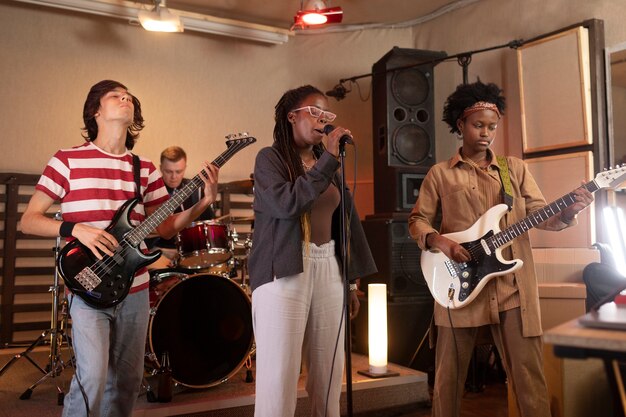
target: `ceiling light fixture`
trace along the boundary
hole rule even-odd
[[[184,25],[185,31],[205,33],[271,44],[282,44],[288,42],[290,36],[294,33],[286,29],[208,15],[189,12],[178,10],[174,10]],[[138,2],[123,0],[13,0],[20,2],[49,7],[121,19],[137,23],[139,11],[145,10],[145,3],[138,7]]]
[[[166,6],[166,0],[154,0],[155,5],[154,9],[150,11],[146,10],[140,10],[138,13],[138,19],[143,28],[149,31],[162,32],[183,32],[184,28],[179,16],[170,12]]]
[[[305,2],[301,0],[300,9],[294,17],[294,23],[291,29],[292,30],[298,27],[302,29],[312,26],[316,26],[334,23],[339,23],[342,21],[343,13],[341,7],[328,7],[325,0],[308,0]]]

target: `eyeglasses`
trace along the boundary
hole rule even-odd
[[[322,110],[317,107],[311,106],[304,106],[304,107],[293,109],[292,112],[294,112],[306,109],[311,116],[320,119],[320,118],[327,122],[331,122],[338,116],[331,112]]]

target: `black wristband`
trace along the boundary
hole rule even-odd
[[[59,233],[61,237],[72,237],[72,235],[73,229],[76,224],[77,223],[64,221],[63,223],[62,221],[60,228]]]
[[[425,249],[430,251],[431,247],[428,243],[428,239],[430,235],[435,234],[437,233],[435,232],[431,232],[427,234],[424,241]]]

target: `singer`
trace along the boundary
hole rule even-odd
[[[344,367],[343,287],[341,270],[340,189],[341,179],[337,171],[340,166],[338,159],[340,140],[351,132],[343,127],[327,128],[337,116],[328,110],[328,100],[320,90],[309,85],[286,91],[275,106],[274,144],[261,150],[256,159],[254,173],[254,203],[255,221],[254,242],[249,259],[250,282],[253,292],[252,305],[256,347],[256,394],[255,417],[294,416],[297,399],[297,384],[302,363],[307,373],[306,388],[310,399],[312,416],[340,417],[339,401]],[[346,190],[347,224],[349,228],[349,262],[348,278],[351,282],[377,271],[356,210],[349,210],[353,205],[352,198]],[[359,304],[355,291],[351,291],[351,316],[358,314]]]

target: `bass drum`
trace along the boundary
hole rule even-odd
[[[148,336],[150,352],[160,359],[164,352],[168,352],[174,380],[184,386],[195,388],[202,388],[214,386],[226,381],[241,368],[250,355],[253,343],[253,331],[250,299],[238,284],[224,277],[210,274],[198,274],[185,277],[175,277],[175,283],[162,294],[151,311]]]

